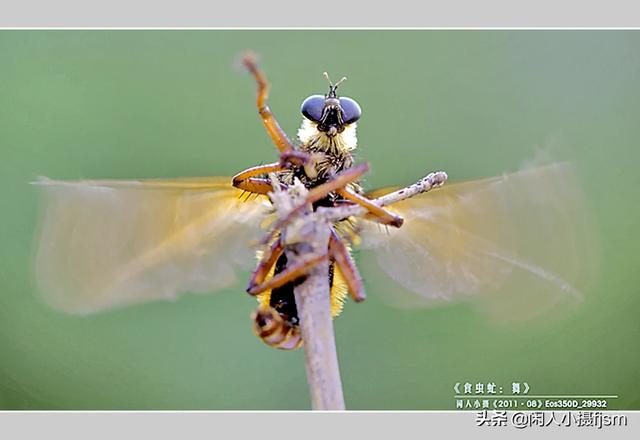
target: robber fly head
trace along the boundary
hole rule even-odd
[[[310,96],[304,100],[301,107],[301,111],[304,116],[317,124],[317,129],[332,137],[344,130],[346,126],[355,122],[361,117],[361,109],[358,103],[353,99],[346,97],[338,97],[337,92],[338,86],[347,79],[344,77],[334,84],[330,80],[328,74],[324,72],[325,77],[329,83],[329,92],[325,95],[314,95]]]

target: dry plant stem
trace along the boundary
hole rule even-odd
[[[328,273],[329,269],[328,260],[324,260],[312,269],[303,283],[295,287],[294,291],[299,318],[305,358],[305,365],[311,400],[311,407],[315,410],[344,410],[345,406],[338,362],[332,319],[330,313],[330,290]],[[313,239],[319,245],[324,244],[324,249],[328,248],[329,227],[327,223],[322,222],[315,225],[317,234]]]
[[[442,186],[446,181],[448,177],[446,173],[442,171],[431,173],[410,186],[397,190],[373,200],[373,202],[382,207],[390,205]],[[318,211],[321,211],[327,218],[335,220],[343,219],[352,216],[362,216],[367,213],[366,209],[357,205],[346,206],[333,208],[319,208]]]
[[[311,400],[312,410],[344,410],[345,406],[338,362],[332,319],[330,313],[330,290],[328,272],[328,259],[325,259],[311,268],[304,282],[295,287],[294,291],[299,318],[305,356],[305,365]],[[328,208],[320,208],[314,212],[309,205],[305,210],[300,210],[309,191],[298,181],[286,191],[282,190],[275,174],[270,174],[273,191],[270,195],[279,218],[286,218],[291,211],[298,209],[298,213],[282,226],[281,236],[288,261],[293,264],[301,259],[327,254],[330,234],[330,225],[334,221],[348,217],[366,215],[367,209],[357,205]],[[445,172],[437,172],[430,174],[414,184],[402,189],[388,194],[374,200],[379,206],[385,206],[414,196],[442,185],[448,179]]]
[[[338,362],[332,319],[330,313],[329,261],[325,259],[312,267],[304,281],[295,287],[294,292],[299,319],[305,358],[305,365],[311,400],[312,410],[344,410],[345,406]],[[327,254],[330,234],[330,223],[321,215],[308,209],[302,212],[285,225],[281,233],[288,261],[292,263],[314,256]],[[279,217],[282,218],[299,205],[308,192],[299,181],[286,192],[281,190],[276,178],[272,174],[271,179],[274,189],[271,197]]]

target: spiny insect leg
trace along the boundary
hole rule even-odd
[[[280,158],[280,162],[283,166],[292,165],[298,166],[302,166],[311,161],[312,155],[303,151],[297,150],[292,150],[281,153]]]
[[[337,174],[330,180],[309,190],[307,197],[307,203],[313,203],[322,199],[332,192],[338,192],[350,183],[357,180],[369,171],[369,167],[368,163],[363,163],[347,169]]]
[[[335,191],[346,199],[361,206],[369,211],[370,216],[372,216],[373,220],[386,225],[390,225],[396,227],[401,227],[404,221],[402,217],[396,215],[375,204],[369,199],[359,194],[353,192],[345,188],[341,188]]]
[[[268,179],[255,177],[270,173],[282,171],[287,167],[279,162],[272,163],[256,166],[249,168],[237,174],[233,178],[232,183],[234,187],[247,191],[251,193],[266,194],[273,190],[272,184]]]
[[[376,214],[369,212],[367,212],[362,218],[366,220],[378,224],[378,232],[385,232],[388,236],[389,232],[389,225],[397,227],[396,225],[388,223],[388,217],[381,217]],[[404,220],[401,216],[401,225],[403,224]],[[386,229],[382,229],[383,226]]]
[[[352,299],[356,302],[360,302],[366,299],[363,283],[358,270],[350,256],[347,248],[342,239],[338,235],[333,229],[329,241],[329,253],[334,262],[342,274],[347,284],[349,293]]]
[[[316,166],[317,161],[324,157],[324,153],[317,152],[312,154],[298,150],[293,150],[281,153],[280,162],[284,165],[290,167],[302,167],[306,175],[311,179],[314,179],[319,175]]]
[[[247,291],[250,291],[263,282],[271,270],[282,253],[284,248],[279,237],[265,252],[262,256],[256,268],[253,273],[248,286]]]
[[[336,174],[334,178],[324,183],[309,190],[304,202],[294,209],[286,216],[278,220],[273,226],[273,230],[280,230],[294,218],[302,212],[306,206],[324,198],[330,193],[339,189],[356,180],[363,175],[370,169],[368,163],[362,163]],[[271,235],[267,235],[267,239],[271,240]],[[267,244],[263,239],[262,244]]]
[[[246,291],[251,295],[256,295],[267,290],[277,288],[287,283],[306,275],[315,265],[328,257],[326,253],[319,255],[315,255],[309,258],[302,259],[295,263],[287,266],[285,270],[279,273],[267,281],[252,287]]]
[[[267,101],[269,88],[269,84],[264,74],[257,65],[256,55],[249,53],[245,53],[242,58],[242,63],[254,77],[258,87],[257,102],[258,111],[267,132],[280,152],[284,152],[294,149],[294,146],[285,133],[279,125],[275,117],[267,105]]]

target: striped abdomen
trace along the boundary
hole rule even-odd
[[[299,319],[295,301],[294,289],[296,282],[294,281],[272,290],[266,291],[258,295],[259,307],[252,315],[254,331],[267,345],[276,348],[289,350],[299,348],[302,343],[299,325]],[[330,263],[328,272],[331,300],[331,314],[333,318],[341,312],[344,300],[347,294],[347,286],[340,272],[335,268],[334,264]],[[282,254],[277,261],[269,278],[285,269],[287,262],[286,254]]]

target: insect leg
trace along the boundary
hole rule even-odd
[[[251,290],[263,282],[271,270],[282,253],[284,248],[279,237],[264,254],[261,258],[256,269],[254,271],[248,285],[247,291]]]
[[[335,191],[337,193],[346,199],[363,207],[368,210],[370,215],[373,216],[374,221],[385,224],[397,227],[401,227],[404,221],[405,220],[401,217],[388,211],[372,202],[371,200],[346,188],[340,188]]]
[[[249,168],[237,174],[233,178],[233,186],[235,187],[252,193],[265,194],[274,190],[269,179],[255,177],[273,172],[277,172],[285,170],[287,168],[280,162],[276,162],[274,163],[256,166]]]
[[[338,192],[348,184],[355,181],[365,174],[369,171],[369,167],[368,163],[361,163],[363,164],[356,165],[337,174],[330,180],[309,190],[307,197],[307,203],[313,203],[322,199],[332,192]]]
[[[321,261],[327,258],[327,254],[323,254],[319,255],[316,255],[309,258],[303,259],[291,265],[288,265],[286,269],[273,277],[267,281],[252,287],[246,291],[251,295],[256,295],[266,290],[273,289],[306,275],[312,267]]]
[[[269,84],[265,76],[258,66],[254,54],[245,54],[242,59],[244,65],[254,77],[258,87],[257,102],[258,111],[267,132],[280,152],[284,152],[292,150],[295,148],[293,144],[288,138],[286,134],[281,128],[267,104]]]
[[[358,270],[350,256],[347,248],[342,239],[332,229],[332,232],[329,241],[329,253],[334,262],[340,270],[347,284],[349,293],[351,297],[355,302],[362,302],[366,297],[363,284]]]
[[[297,166],[302,166],[306,164],[312,160],[312,155],[303,151],[297,150],[292,150],[281,153],[280,158],[280,162],[284,165],[290,164]]]
[[[324,183],[309,190],[304,202],[294,209],[286,216],[278,220],[273,226],[273,230],[280,230],[301,212],[310,204],[322,199],[330,193],[335,191],[356,180],[363,175],[369,170],[369,166],[366,162],[358,165],[354,166],[335,175],[334,178]],[[269,241],[272,237],[267,235]],[[374,205],[377,209],[383,209]],[[266,242],[262,241],[263,245]]]

